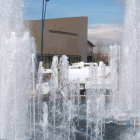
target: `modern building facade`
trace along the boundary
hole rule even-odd
[[[95,46],[92,42],[88,40],[87,43],[87,61],[88,63],[92,62],[96,62],[96,59],[94,55],[93,54],[94,50],[93,52],[93,49]]]
[[[48,68],[51,66],[52,58],[55,54],[56,55],[60,56],[64,54],[68,56],[69,58],[70,63],[72,63],[82,61],[87,62],[87,51],[88,45],[91,45],[93,48],[92,44],[88,43],[87,34],[88,18],[86,17],[73,17],[71,18],[65,18],[51,19],[47,19],[45,20],[44,31],[43,55],[43,59],[44,67]],[[41,20],[32,20],[30,21],[26,21],[26,26],[31,32],[31,37],[32,35],[35,39],[35,41],[37,48],[37,53],[40,54],[41,44]]]

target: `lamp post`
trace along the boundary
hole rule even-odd
[[[44,30],[45,16],[46,12],[47,2],[50,0],[43,0],[42,5],[42,21],[41,34],[41,48],[40,61],[43,61],[43,38]]]

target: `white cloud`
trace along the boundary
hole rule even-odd
[[[115,24],[91,24],[93,25],[89,25],[88,34],[89,41],[90,39],[94,44],[97,41],[102,40],[104,42],[104,46],[107,47],[111,46],[109,45],[117,44],[121,44],[121,42],[123,31],[123,27],[119,26],[121,25]]]

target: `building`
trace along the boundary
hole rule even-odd
[[[93,52],[93,49],[95,46],[92,42],[88,40],[87,43],[87,61],[88,63],[92,62],[96,62],[96,58],[93,54],[94,50]]]
[[[90,48],[92,49],[93,45],[90,41],[87,40],[87,36],[88,18],[86,17],[73,17],[71,18],[66,18],[50,19],[46,19],[45,21],[44,32],[44,36],[43,61],[44,67],[49,68],[50,68],[52,60],[52,57],[55,55],[60,56],[64,54],[68,56],[69,58],[69,62],[72,63],[82,61],[87,62],[87,53],[88,53],[87,49]],[[31,21],[26,21],[26,27],[31,31],[31,35],[35,38],[35,42],[37,47],[38,58],[40,53],[41,39],[41,20],[29,20]]]

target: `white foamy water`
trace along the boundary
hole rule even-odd
[[[30,36],[30,32],[25,30],[23,22],[23,18],[24,0],[1,0],[0,3],[0,59],[0,139],[13,140],[26,140],[27,138],[26,132],[28,131],[27,127],[28,121],[27,115],[28,111],[28,97],[30,93],[31,88],[33,87],[32,80],[34,76],[33,74],[34,70],[34,66],[33,60],[35,56],[34,53],[34,40]]]
[[[34,75],[35,69],[35,61],[34,63],[35,54],[34,39],[30,37],[30,32],[25,29],[23,22],[23,18],[24,0],[1,0],[0,3],[1,8],[0,9],[0,139],[9,140],[23,140],[32,139],[41,140],[45,139],[56,140],[62,139],[64,140],[69,139],[76,140],[75,132],[81,133],[81,134],[86,136],[86,139],[104,139],[105,121],[105,117],[110,115],[111,113],[112,119],[123,120],[128,119],[130,124],[134,125],[131,131],[136,131],[136,124],[139,124],[140,120],[140,98],[139,94],[140,88],[140,44],[140,17],[139,19],[140,11],[139,9],[140,5],[140,1],[136,0],[127,0],[124,35],[123,42],[120,53],[119,47],[115,46],[111,53],[111,73],[112,71],[111,103],[110,108],[107,110],[111,109],[110,114],[105,109],[105,88],[106,90],[105,75],[101,81],[100,90],[97,85],[98,81],[98,66],[91,64],[89,68],[90,85],[90,89],[86,91],[86,104],[81,104],[80,95],[80,84],[79,80],[69,81],[68,75],[69,73],[68,58],[64,54],[60,59],[58,64],[58,57],[53,57],[52,74],[50,85],[50,101],[42,104],[42,85],[43,73],[42,62],[40,65],[38,72],[38,93],[34,94],[35,86],[35,79]],[[103,76],[106,74],[106,67],[104,64],[100,70]],[[135,136],[133,136],[133,132],[131,138],[136,139],[140,138],[138,129]],[[129,131],[124,132],[126,133],[122,133],[122,140],[125,136],[127,139]],[[85,110],[85,117],[81,112],[82,105]],[[85,127],[80,127],[81,124],[86,122]],[[120,61],[116,58],[120,56]]]
[[[140,1],[136,0],[127,0],[126,5],[126,12],[125,17],[124,32],[123,43],[121,48],[120,75],[120,92],[122,96],[120,98],[120,106],[123,110],[127,110],[133,112],[137,109],[139,108],[139,100],[140,80],[140,73],[139,75],[140,67],[140,63],[139,65],[140,59],[140,27],[139,29],[140,21],[140,12],[139,8],[140,4]]]

